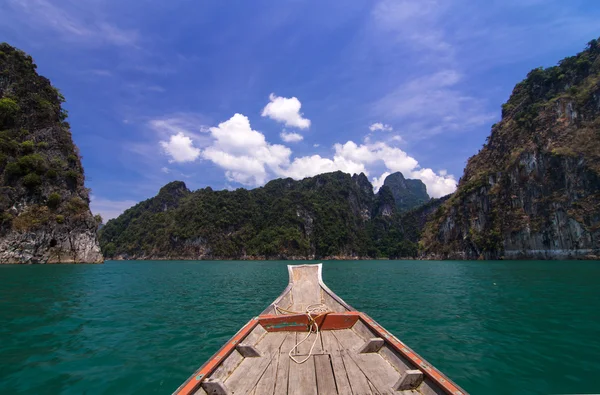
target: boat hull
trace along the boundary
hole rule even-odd
[[[225,395],[230,394],[358,394],[448,394],[459,395],[467,393],[366,314],[355,310],[324,285],[321,274],[322,264],[288,266],[290,282],[280,297],[273,302],[261,315],[252,319],[182,385],[173,393],[178,395],[201,394]],[[317,305],[322,311],[310,312]]]

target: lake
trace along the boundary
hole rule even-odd
[[[170,394],[245,323],[258,314],[281,293],[287,284],[287,262],[279,261],[170,261],[110,261],[102,265],[0,266],[0,393],[67,394]],[[369,315],[466,390],[474,394],[525,394],[600,393],[600,262],[570,261],[423,262],[419,261],[334,261],[324,263],[323,274],[325,283],[349,304]]]

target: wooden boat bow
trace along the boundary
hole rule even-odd
[[[461,395],[467,393],[367,315],[352,308],[328,288],[322,281],[322,264],[307,265],[288,265],[289,283],[281,295],[258,316],[251,320],[181,386],[173,393],[179,395],[218,395],[249,394],[253,395],[306,394],[320,395],[325,394],[444,394]]]

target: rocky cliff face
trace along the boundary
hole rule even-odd
[[[84,184],[84,177],[78,150],[73,144],[65,111],[60,107],[64,99],[47,79],[38,75],[31,57],[7,44],[0,44],[0,263],[99,263],[103,261],[96,235],[97,224],[89,209],[89,193]]]
[[[182,182],[175,182],[163,187],[158,195],[133,207],[117,218],[108,222],[100,232],[101,245],[106,256],[119,259],[325,259],[416,256],[416,235],[405,233],[392,195],[387,186],[375,197],[372,185],[364,174],[351,176],[340,171],[316,176],[297,181],[288,178],[273,180],[263,187],[251,190],[215,191],[209,188],[189,192]]]
[[[415,179],[405,179],[401,172],[396,172],[386,177],[383,186],[389,188],[395,201],[397,209],[400,211],[407,211],[417,207],[427,202],[430,198],[427,192],[425,184],[421,180]]]
[[[600,45],[593,39],[586,50],[576,56],[565,59],[556,67],[533,70],[524,81],[516,86],[509,100],[503,107],[503,116],[500,123],[493,126],[491,135],[482,150],[469,160],[456,192],[435,214],[433,219],[427,224],[421,244],[423,255],[434,258],[455,258],[459,259],[536,258],[542,259],[593,258],[600,256]]]

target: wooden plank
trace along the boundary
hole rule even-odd
[[[288,385],[289,371],[290,359],[288,354],[295,342],[295,338],[296,338],[294,333],[290,333],[286,338],[282,344],[279,350],[279,354],[277,370],[276,376],[275,383],[274,395],[286,395],[288,392]]]
[[[379,353],[385,359],[400,373],[413,368],[411,363],[407,359],[402,356],[396,351],[391,348],[387,345],[385,345],[380,349]]]
[[[260,379],[255,389],[256,395],[268,395],[273,394],[275,385],[276,373],[277,373],[278,361],[281,356],[280,354],[276,354],[273,358],[267,369],[263,375]]]
[[[369,380],[369,386],[371,390],[372,394],[377,395],[379,395],[380,394],[371,382]]]
[[[362,321],[358,320],[352,328],[355,332],[365,340],[375,337],[381,337],[381,335],[377,333],[376,333],[366,326]]]
[[[245,339],[242,340],[243,343],[252,345],[256,345],[262,338],[266,333],[267,332],[261,325],[257,325],[248,335]]]
[[[318,266],[299,266],[295,267],[292,267],[292,276],[293,286],[291,291],[293,303],[291,311],[304,312],[309,305],[314,304],[319,304],[322,302],[320,292],[321,288],[319,283],[318,270]]]
[[[375,353],[379,351],[382,347],[384,344],[384,340],[380,338],[369,338],[364,344],[358,351],[358,353]]]
[[[393,389],[397,391],[411,390],[415,389],[419,387],[423,381],[424,375],[420,370],[406,370],[401,376],[397,383],[394,385]]]
[[[236,350],[245,358],[261,357],[259,356],[261,356],[258,350],[252,345],[244,343],[240,343],[236,346]]]
[[[449,393],[445,391],[437,385],[434,381],[429,378],[426,377],[420,387],[418,388],[420,393],[424,395],[445,395]]]
[[[236,350],[234,350],[219,366],[208,378],[219,379],[224,382],[239,365],[243,361],[243,356]]]
[[[371,394],[370,386],[369,386],[367,378],[346,350],[341,350],[341,355],[347,375],[352,391],[353,395],[360,395]]]
[[[337,395],[337,390],[331,362],[329,355],[315,355],[314,357],[317,385],[318,395]]]
[[[331,362],[338,392],[341,395],[352,394],[350,383],[348,377],[341,355],[339,343],[331,331],[322,331],[324,353],[325,352],[330,354]]]
[[[319,339],[317,339],[317,333],[311,332],[309,338],[297,347],[297,355],[308,355],[309,352],[315,341],[316,341],[313,350],[313,354],[322,354],[323,352],[321,340],[321,335],[319,335]],[[299,342],[305,338],[308,333],[306,332],[298,332],[297,341]]]
[[[317,395],[317,387],[314,357],[311,356],[306,362],[299,364],[291,360],[289,367],[288,395]]]
[[[392,389],[400,377],[399,373],[384,359],[378,354],[372,353],[364,354],[360,354],[355,351],[356,345],[362,343],[362,338],[351,330],[342,330],[333,332],[342,347],[348,350],[348,357],[354,361],[359,368],[368,379],[376,388],[379,394],[393,394]],[[348,371],[349,379],[351,373]],[[346,359],[343,360],[346,364]]]
[[[255,346],[262,356],[257,358],[245,358],[224,383],[230,391],[235,394],[246,394],[257,385],[258,382],[268,367],[286,336],[286,333],[269,333]]]
[[[193,394],[196,395],[208,395],[205,390],[201,387]]]
[[[202,386],[208,395],[231,395],[227,388],[221,380],[211,379],[207,379],[202,382]]]

